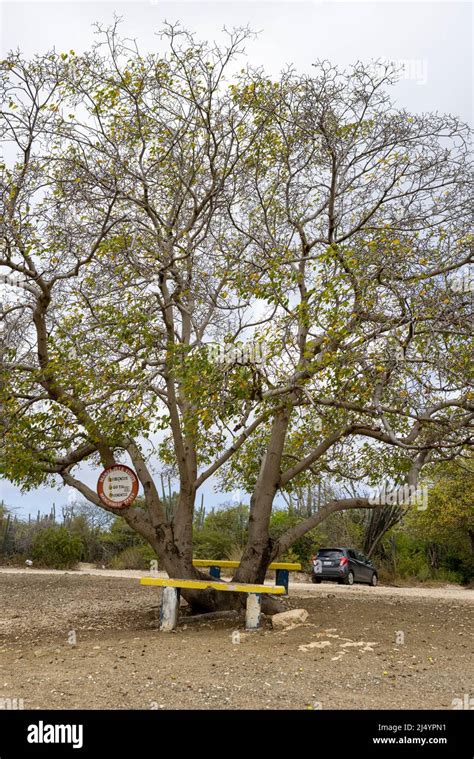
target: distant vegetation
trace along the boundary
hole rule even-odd
[[[472,505],[473,474],[463,467],[451,464],[432,471],[432,483],[426,511],[409,509],[394,516],[392,507],[376,510],[339,512],[330,516],[319,526],[299,539],[283,558],[299,562],[308,570],[312,554],[322,545],[352,545],[371,554],[380,570],[381,580],[447,581],[468,584],[474,579],[474,517]],[[36,519],[20,520],[4,504],[0,504],[0,561],[4,564],[22,564],[30,558],[36,567],[71,568],[81,561],[117,569],[149,569],[150,561],[157,558],[149,545],[121,519],[105,513],[86,501],[62,508],[59,516],[54,506],[48,516],[38,514]],[[249,508],[243,504],[228,504],[206,511],[202,502],[194,517],[194,555],[198,558],[239,560],[247,540]],[[269,532],[274,539],[318,509],[318,493],[297,493],[286,507],[273,510]],[[176,494],[170,492],[166,499],[170,517],[176,502]],[[330,494],[326,491],[321,495],[324,501]],[[374,512],[379,515],[374,524]]]

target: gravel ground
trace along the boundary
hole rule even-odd
[[[23,698],[25,708],[111,708],[124,709],[195,708],[260,709],[357,708],[361,709],[452,708],[452,700],[474,692],[472,654],[473,591],[454,588],[378,588],[293,584],[288,606],[308,609],[307,623],[287,632],[274,632],[268,619],[260,632],[247,634],[239,620],[219,620],[191,623],[184,618],[176,633],[164,634],[157,631],[160,591],[140,586],[135,579],[76,573],[47,573],[1,571],[0,578],[0,698]]]
[[[474,590],[451,584],[441,585],[437,582],[431,586],[426,583],[414,586],[396,585],[379,586],[375,588],[364,585],[356,585],[353,589],[358,595],[366,593],[371,596],[391,597],[396,596],[404,598],[459,600],[474,603]],[[0,567],[0,577],[4,574],[21,574],[47,576],[61,576],[66,575],[75,577],[84,576],[139,579],[147,573],[142,570],[118,570],[97,568],[92,565],[82,563],[79,570],[63,570],[9,567]],[[332,592],[339,593],[346,595],[352,591],[346,587],[341,587],[334,583],[317,585],[312,584],[308,574],[300,573],[290,573],[290,589],[299,596],[310,594],[315,595],[321,594],[325,595],[330,587]],[[166,578],[168,575],[164,572],[154,572],[153,576]],[[266,584],[274,584],[275,580],[274,575],[273,578],[267,579]]]

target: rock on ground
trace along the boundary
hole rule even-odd
[[[275,630],[286,630],[291,629],[305,622],[308,616],[308,612],[304,609],[295,609],[276,614],[272,616],[272,625]]]

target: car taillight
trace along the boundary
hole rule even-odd
[[[340,565],[341,567],[345,566],[349,564],[349,562],[348,558],[344,557],[343,556],[340,560]]]

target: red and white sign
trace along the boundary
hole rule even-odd
[[[103,504],[109,507],[117,509],[128,507],[135,499],[138,493],[139,485],[138,479],[134,471],[125,465],[116,464],[103,470],[97,482],[97,492],[99,497]]]

